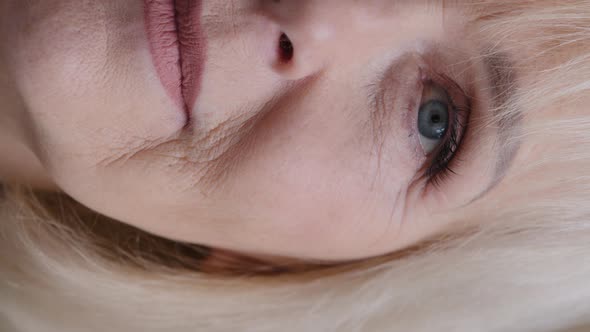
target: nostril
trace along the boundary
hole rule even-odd
[[[294,47],[291,41],[288,36],[284,33],[282,33],[279,39],[279,56],[281,61],[285,63],[289,62],[293,59],[294,55]]]

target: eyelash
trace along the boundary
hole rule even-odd
[[[469,116],[471,112],[471,102],[465,91],[458,84],[445,75],[437,74],[438,79],[434,81],[438,82],[446,91],[453,90],[461,94],[461,97],[466,99],[465,107],[458,107],[452,97],[449,95],[449,104],[452,115],[452,120],[449,131],[441,144],[433,153],[424,171],[424,176],[427,180],[427,184],[431,184],[438,187],[443,182],[453,175],[457,175],[453,168],[458,160],[457,156],[462,144],[462,142],[467,133]]]

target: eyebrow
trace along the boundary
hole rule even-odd
[[[515,133],[519,132],[523,119],[523,112],[519,107],[508,108],[513,103],[517,86],[517,76],[514,70],[515,66],[509,54],[501,52],[494,52],[483,55],[483,60],[484,68],[489,78],[492,96],[492,107],[491,111],[493,118],[498,127],[498,131],[497,138],[495,143],[499,148],[493,179],[489,185],[471,201],[467,205],[479,200],[485,196],[502,182],[511,167],[522,144],[521,139],[515,140],[511,140]]]

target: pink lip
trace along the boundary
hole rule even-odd
[[[170,97],[186,112],[190,120],[191,110],[195,104],[200,91],[205,57],[206,42],[200,25],[201,7],[201,0],[144,0],[146,29],[154,65],[162,83]]]

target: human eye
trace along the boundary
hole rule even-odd
[[[443,75],[432,75],[423,81],[422,97],[419,104],[416,125],[417,134],[422,151],[427,158],[422,168],[421,175],[428,183],[437,185],[448,176],[456,174],[453,169],[458,160],[457,156],[459,152],[468,127],[469,116],[471,112],[471,103],[463,89],[449,78]]]

